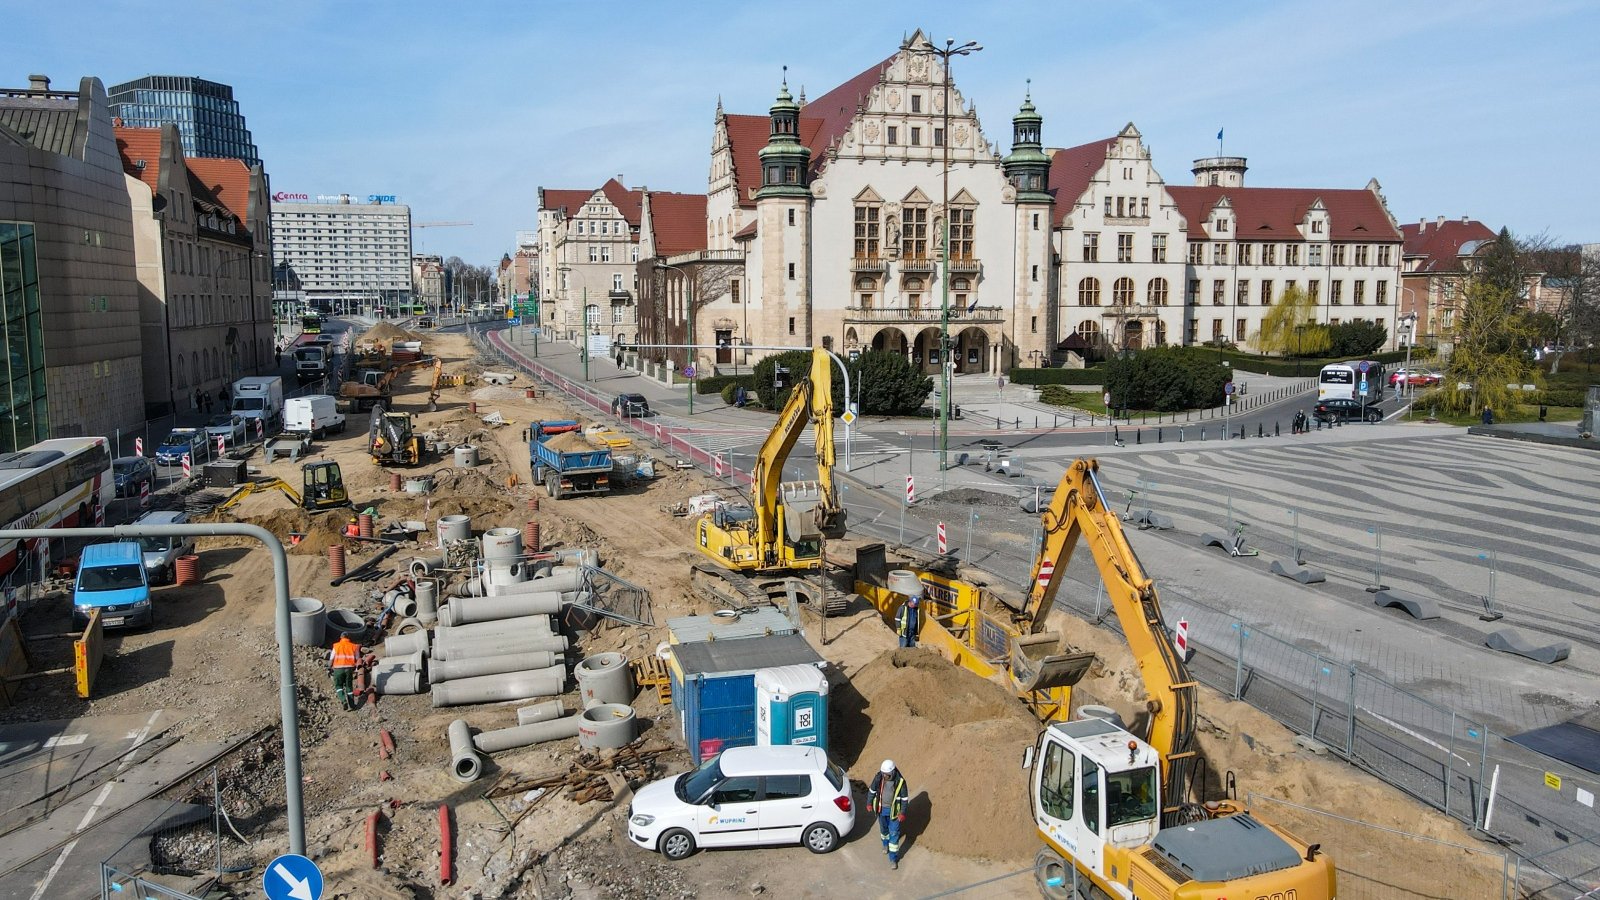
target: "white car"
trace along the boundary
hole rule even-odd
[[[799,843],[817,854],[833,851],[854,826],[855,811],[850,784],[843,770],[831,763],[823,750],[813,746],[731,747],[687,773],[651,783],[637,791],[629,811],[629,836],[636,844],[677,861],[687,857],[699,847],[734,847]]]

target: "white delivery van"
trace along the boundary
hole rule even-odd
[[[262,420],[264,428],[263,435],[275,434],[281,426],[284,407],[284,391],[282,378],[277,376],[253,376],[239,379],[233,386],[232,412],[247,420]],[[256,421],[250,421],[249,426],[252,438],[257,434]]]
[[[288,432],[309,434],[314,438],[320,439],[330,432],[344,432],[346,417],[337,410],[336,398],[326,394],[314,394],[301,397],[290,398],[286,401],[284,430]]]

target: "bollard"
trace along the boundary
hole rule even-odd
[[[1180,426],[1179,431],[1179,441],[1180,443],[1185,441],[1185,426]]]
[[[1200,431],[1200,440],[1205,441],[1207,438],[1206,431],[1206,427],[1203,425]]]
[[[1136,430],[1136,445],[1142,444],[1142,428]]]
[[[1276,437],[1281,436],[1280,423],[1275,421],[1274,428],[1274,436]]]
[[[1257,437],[1260,438],[1264,437],[1264,423],[1258,423],[1258,433]]]
[[[1164,442],[1163,430],[1158,426],[1157,432],[1158,444]]]

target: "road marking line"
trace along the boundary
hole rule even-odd
[[[86,733],[78,733],[80,734],[58,735],[50,738],[45,741],[42,746],[48,748],[77,745],[85,742],[89,735]]]
[[[134,752],[142,745],[162,711],[159,710],[152,714],[143,727],[133,735],[133,745],[115,771],[113,778],[104,785],[99,795],[89,808],[73,833],[78,834],[88,827],[100,808],[108,798],[116,783],[116,779],[132,762]],[[75,838],[63,847],[57,859],[38,885],[30,900],[40,900],[79,841]]]

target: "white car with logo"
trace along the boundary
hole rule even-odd
[[[822,749],[812,746],[734,747],[704,761],[695,770],[649,784],[637,792],[629,810],[629,838],[645,849],[657,851],[674,861],[693,854],[697,848],[736,847],[798,843],[817,854],[833,851],[854,826],[855,810],[850,784],[843,770],[831,763]]]

